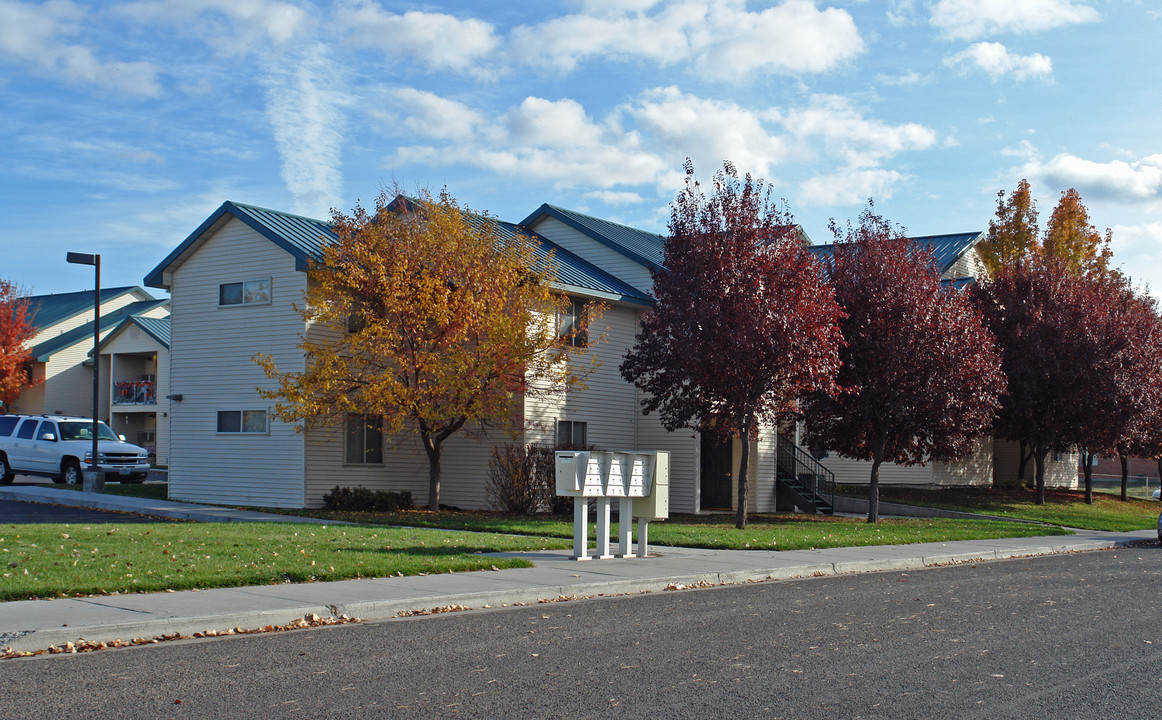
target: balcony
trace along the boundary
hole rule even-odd
[[[127,406],[156,405],[155,381],[148,380],[140,381],[122,381],[114,383],[112,405],[117,406]]]

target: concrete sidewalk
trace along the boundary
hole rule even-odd
[[[0,649],[32,651],[83,639],[94,642],[157,636],[288,624],[311,612],[325,618],[345,615],[370,620],[396,617],[401,613],[453,606],[483,608],[567,598],[663,591],[685,587],[800,578],[860,572],[913,570],[932,566],[1115,548],[1155,540],[1155,530],[1120,533],[1079,531],[1075,535],[795,551],[738,551],[655,547],[656,557],[575,562],[566,550],[511,554],[532,560],[533,568],[409,577],[395,577],[320,583],[271,585],[236,588],[0,603]],[[212,508],[218,521],[301,520],[287,516]],[[27,491],[40,489],[61,505],[61,495],[79,496],[68,503],[85,501],[84,494],[32,488],[4,488],[0,498],[33,501]],[[103,508],[140,512],[135,498],[99,497]],[[147,501],[153,511],[201,512],[182,503]]]

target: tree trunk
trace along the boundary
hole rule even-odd
[[[1025,440],[1021,440],[1019,447],[1019,464],[1017,478],[1018,487],[1026,486],[1025,481],[1026,468],[1028,460],[1032,457],[1032,452],[1028,444]]]
[[[1119,453],[1121,468],[1121,476],[1120,499],[1124,502],[1128,501],[1128,485],[1129,463],[1128,455],[1124,453]]]
[[[1033,447],[1033,457],[1035,464],[1035,484],[1036,492],[1035,505],[1045,505],[1045,466],[1048,450],[1036,443]]]
[[[430,436],[422,437],[424,447],[429,459],[429,484],[428,509],[432,511],[439,511],[440,465],[441,443]]]
[[[874,444],[873,451],[872,467],[869,485],[868,506],[868,523],[874,523],[878,522],[879,497],[879,469],[882,462],[884,447],[884,440],[878,437]]]
[[[1085,497],[1086,504],[1093,504],[1092,479],[1092,467],[1094,455],[1086,450],[1083,453]]]
[[[745,529],[747,522],[747,499],[748,491],[750,436],[751,420],[748,416],[743,421],[741,432],[741,449],[738,482],[736,520],[736,529]]]

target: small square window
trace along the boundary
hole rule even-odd
[[[587,437],[587,423],[576,421],[558,421],[557,426],[557,434],[556,443],[558,448],[565,447],[583,448],[588,446]]]
[[[350,464],[383,464],[383,454],[382,416],[357,414],[348,414],[346,419],[345,438],[345,463]]]
[[[241,432],[242,426],[241,411],[218,411],[217,416],[217,433],[237,433]]]

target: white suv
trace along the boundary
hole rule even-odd
[[[32,475],[48,477],[59,483],[78,484],[82,482],[82,468],[91,461],[93,420],[78,417],[50,416],[0,415],[0,484],[10,484],[15,474]],[[103,423],[98,423],[98,469],[104,473],[106,479],[132,483],[143,483],[150,468],[147,451],[143,448],[127,443]]]

